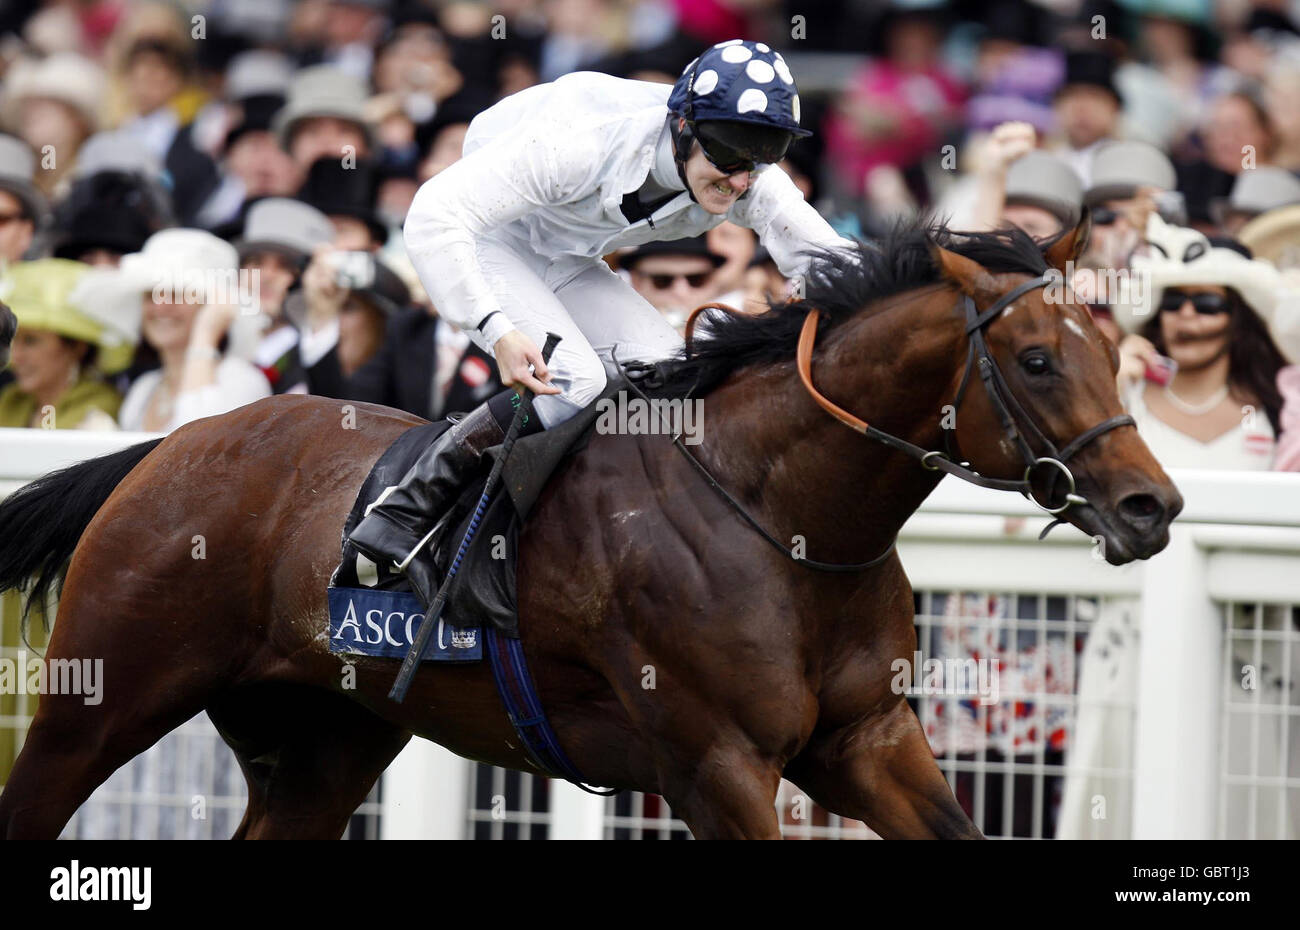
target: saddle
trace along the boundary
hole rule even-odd
[[[519,529],[551,477],[586,446],[598,416],[600,399],[561,425],[518,440],[503,467],[501,480],[449,591],[444,615],[452,628],[493,627],[508,637],[518,638],[516,573]],[[341,561],[330,578],[330,589],[365,589],[413,595],[404,575],[392,565],[377,565],[348,543],[349,535],[384,489],[399,482],[425,449],[460,418],[455,413],[444,420],[410,428],[384,451],[362,484],[343,528]],[[431,542],[416,557],[430,560],[439,579],[445,578],[482,493],[488,474],[502,448],[487,449],[481,471],[462,491],[449,511],[439,517]],[[601,399],[612,397],[628,387],[625,376],[611,377]]]

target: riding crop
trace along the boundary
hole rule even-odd
[[[507,459],[525,420],[531,415],[533,395],[526,387],[521,393],[521,402],[515,413],[470,521],[454,557],[419,630],[404,659],[396,679],[388,695],[391,700],[401,703],[404,699],[426,650],[433,631],[445,606],[451,585],[482,521]],[[542,352],[543,361],[548,362],[561,337],[549,331]]]

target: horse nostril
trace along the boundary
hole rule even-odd
[[[1157,524],[1162,520],[1165,514],[1165,506],[1156,495],[1146,493],[1135,493],[1126,496],[1118,503],[1118,511],[1125,521],[1136,527],[1145,529]]]

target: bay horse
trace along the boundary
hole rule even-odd
[[[1077,436],[1068,470],[1077,501],[1061,515],[1088,535],[1100,534],[1115,565],[1161,550],[1182,499],[1122,411],[1116,388],[1117,357],[1083,307],[1052,301],[1040,278],[1078,253],[1088,231],[1082,223],[1045,250],[1019,231],[960,235],[913,226],[847,257],[821,256],[802,297],[755,316],[720,319],[679,358],[658,366],[660,396],[701,395],[707,420],[692,463],[666,435],[597,435],[552,478],[520,532],[517,574],[521,638],[547,714],[564,749],[590,784],[659,793],[698,838],[780,838],[774,799],[783,775],[833,813],[864,822],[883,837],[979,837],[949,788],[906,697],[891,685],[891,662],[917,649],[912,591],[891,540],[956,460],[928,452],[925,463],[828,415],[825,403],[921,450],[944,446],[945,416],[955,415],[950,439],[984,480],[1012,482],[1026,473],[1020,443],[1042,456]],[[237,755],[250,791],[237,838],[335,837],[412,733],[483,763],[530,770],[485,663],[422,667],[404,704],[386,699],[398,662],[329,652],[325,587],[339,556],[340,531],[360,485],[381,452],[420,419],[391,409],[318,397],[277,396],[40,479],[0,506],[0,590],[34,577],[33,598],[41,599],[68,565],[47,658],[103,658],[103,701],[92,707],[76,696],[45,696],[0,801],[0,836],[52,838],[112,771],[203,710]],[[776,549],[741,518],[737,506],[776,540],[804,540],[807,561],[874,564],[859,571],[822,572]],[[1014,397],[1014,411],[978,384],[989,376],[983,357],[971,374],[976,338]],[[795,347],[815,307],[807,364],[820,401],[802,384]],[[707,468],[735,506],[697,472]]]

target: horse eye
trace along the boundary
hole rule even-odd
[[[1031,375],[1041,375],[1048,374],[1051,370],[1051,365],[1046,355],[1041,352],[1034,352],[1027,355],[1021,359],[1021,363],[1024,370]]]

